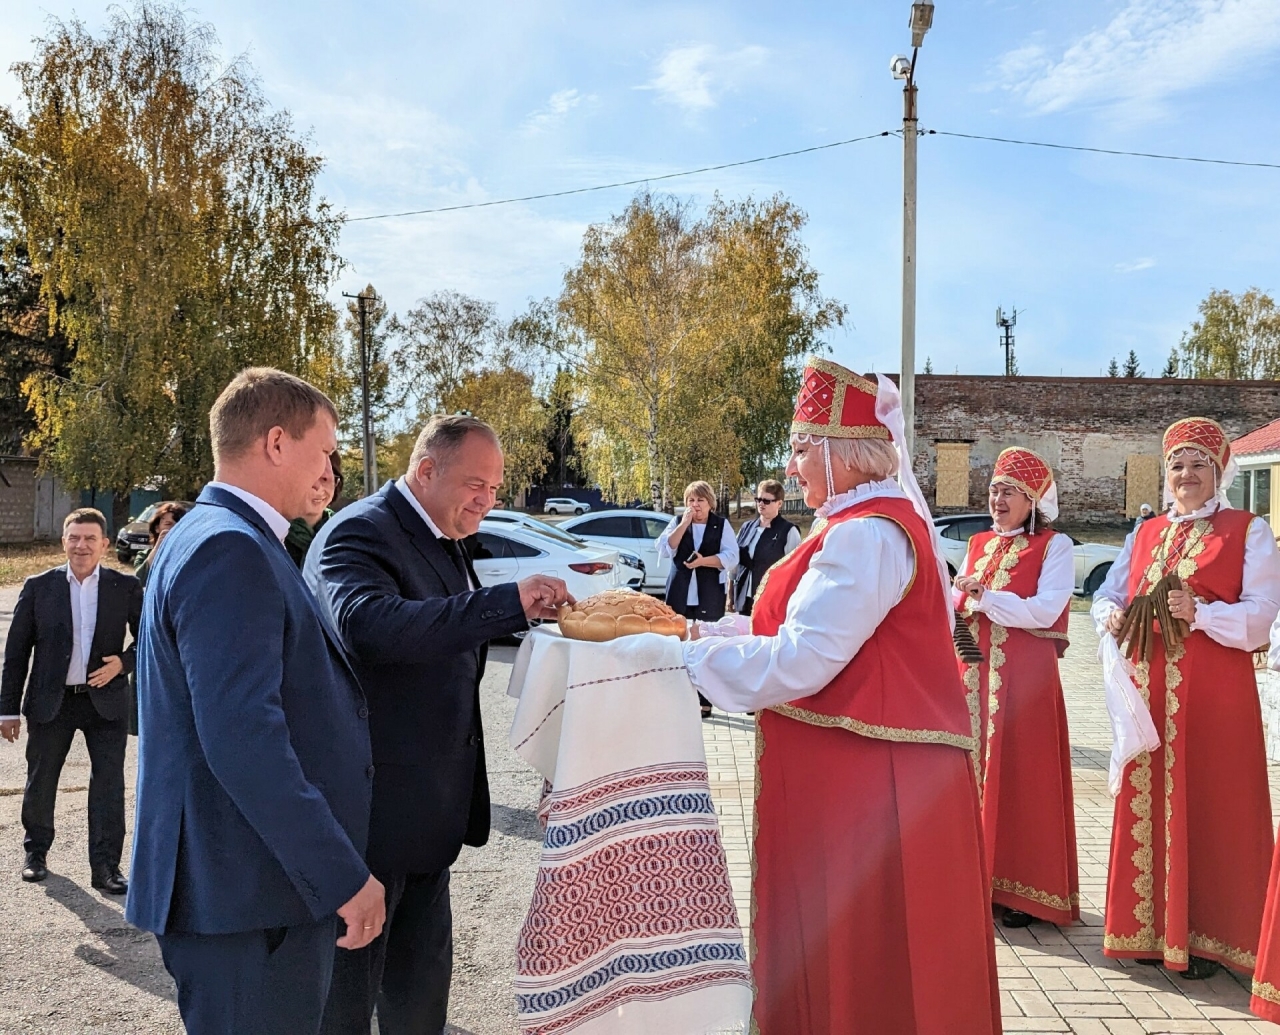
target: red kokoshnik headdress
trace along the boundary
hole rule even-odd
[[[898,484],[930,531],[941,588],[947,604],[947,612],[954,622],[954,611],[950,604],[950,582],[936,526],[913,472],[911,458],[905,451],[905,427],[900,393],[896,384],[882,375],[876,375],[874,380],[861,376],[838,364],[821,357],[810,357],[806,362],[802,386],[797,399],[791,434],[822,440],[829,500],[834,494],[828,439],[865,439],[885,441],[893,446],[899,457]]]
[[[1029,498],[1033,505],[1032,523],[1034,527],[1034,509],[1038,509],[1048,521],[1053,521],[1058,515],[1058,495],[1051,468],[1042,457],[1030,450],[1018,447],[1003,450],[997,458],[991,479],[991,483],[1004,483],[1012,485]]]
[[[1220,474],[1225,470],[1231,456],[1229,440],[1223,428],[1214,420],[1203,417],[1190,417],[1175,422],[1164,432],[1162,448],[1166,465],[1173,454],[1184,449],[1193,449],[1203,454],[1215,464]]]

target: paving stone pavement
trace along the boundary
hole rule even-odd
[[[1042,923],[1016,931],[994,926],[1005,1032],[1069,1032],[1078,1035],[1160,1035],[1164,1033],[1219,1033],[1226,1035],[1280,1034],[1280,1027],[1260,1020],[1248,1011],[1248,980],[1224,970],[1205,982],[1185,982],[1161,969],[1106,958],[1101,952],[1112,801],[1105,790],[1111,737],[1096,651],[1097,639],[1087,615],[1074,613],[1069,624],[1072,646],[1061,663],[1071,740],[1081,889],[1081,923],[1063,929]],[[754,780],[754,719],[717,712],[703,726],[713,796],[720,819],[735,899],[744,928],[748,925],[750,902],[750,841]],[[1270,766],[1273,814],[1280,812],[1280,765]]]

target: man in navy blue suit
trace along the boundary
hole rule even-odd
[[[570,599],[563,580],[539,575],[514,583],[481,588],[463,543],[493,506],[504,472],[503,453],[493,428],[476,418],[456,415],[433,418],[418,436],[406,476],[344,509],[323,528],[308,555],[305,571],[329,626],[339,634],[369,698],[375,777],[367,861],[386,889],[387,931],[363,951],[338,954],[322,1031],[326,1035],[368,1035],[375,1004],[381,1035],[439,1035],[445,1025],[452,964],[449,870],[464,844],[482,846],[489,836],[490,808],[479,700],[488,640],[528,628],[528,619],[555,616],[554,606]]]
[[[216,479],[204,488],[193,511],[169,533],[150,577],[137,656],[140,729],[135,835],[126,915],[131,924],[156,933],[166,967],[177,984],[179,1009],[190,1035],[311,1035],[318,1031],[331,978],[335,944],[346,950],[361,949],[380,934],[385,915],[383,888],[364,863],[373,775],[365,699],[339,647],[328,637],[298,571],[283,544],[290,520],[304,513],[311,488],[328,468],[338,419],[332,402],[314,387],[281,371],[255,367],[241,372],[220,395],[209,416]]]

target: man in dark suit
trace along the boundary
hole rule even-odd
[[[336,411],[327,397],[295,376],[257,367],[241,372],[222,393],[209,415],[216,479],[204,488],[192,512],[170,531],[148,582],[138,657],[140,744],[132,881],[125,915],[136,927],[155,932],[166,967],[175,980],[182,1019],[191,1035],[313,1035],[318,1031],[332,971],[335,937],[342,950],[360,949],[381,932],[384,891],[363,862],[373,773],[364,696],[338,645],[326,635],[310,594],[283,543],[291,519],[302,514],[335,446]]]
[[[490,814],[479,699],[488,640],[528,628],[528,619],[554,616],[554,606],[569,599],[562,580],[537,575],[517,583],[481,588],[460,541],[474,534],[493,504],[503,477],[503,453],[493,428],[470,416],[434,417],[418,436],[406,476],[344,509],[323,528],[308,555],[305,572],[327,622],[341,638],[369,698],[375,777],[367,861],[386,889],[387,923],[384,935],[363,951],[339,955],[325,1016],[323,1035],[368,1035],[375,1004],[382,1035],[439,1035],[445,1025],[452,963],[449,869],[464,844],[480,846],[488,839]]]
[[[89,851],[92,887],[120,896],[128,887],[119,869],[125,836],[124,764],[129,722],[128,677],[135,665],[135,645],[124,646],[126,628],[136,639],[143,594],[137,578],[101,567],[100,562],[110,544],[105,517],[95,509],[75,509],[64,521],[63,544],[68,563],[27,579],[19,595],[8,636],[0,684],[0,736],[13,743],[20,733],[19,703],[29,723],[26,753],[28,772],[22,807],[26,859],[21,879],[34,883],[47,877],[46,857],[53,841],[56,792],[61,771],[77,730],[83,733],[92,765],[88,796]]]

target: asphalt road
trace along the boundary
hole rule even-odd
[[[57,838],[49,857],[50,876],[43,884],[22,884],[21,789],[25,778],[24,737],[16,746],[0,741],[0,974],[0,1035],[168,1035],[181,1032],[171,981],[164,970],[153,938],[130,927],[123,918],[122,901],[91,890],[87,859],[86,798],[89,759],[78,737],[63,773],[57,809]],[[499,647],[492,651],[482,694],[493,803],[493,836],[483,849],[466,849],[452,872],[455,960],[450,1018],[455,1035],[507,1035],[516,1031],[511,985],[516,937],[531,894],[540,838],[535,813],[542,780],[509,750],[506,737],[516,704],[505,693],[515,648]],[[8,627],[19,587],[0,587],[0,649]],[[136,742],[131,738],[126,771],[131,835]]]

